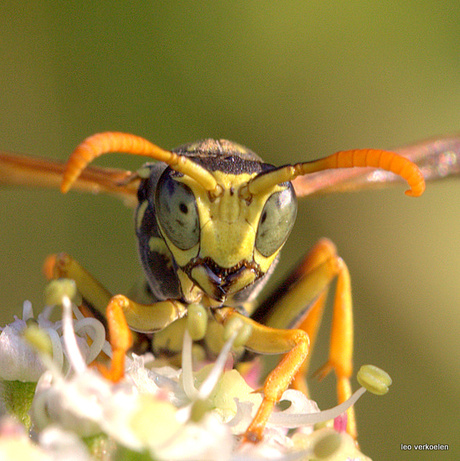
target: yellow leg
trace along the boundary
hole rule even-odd
[[[322,239],[314,246],[305,259],[276,292],[271,298],[267,306],[261,305],[265,317],[260,319],[268,326],[282,328],[297,328],[303,330],[309,335],[311,348],[313,348],[321,321],[328,289],[333,280],[337,277],[337,283],[333,311],[333,317],[329,357],[327,362],[320,370],[318,374],[321,379],[334,369],[337,380],[337,392],[339,404],[348,399],[351,395],[350,377],[352,373],[353,329],[351,289],[349,273],[345,263],[337,254],[334,244],[327,239]],[[293,380],[293,387],[303,391],[307,391],[305,376],[308,370],[311,353],[300,367]],[[348,418],[347,431],[356,438],[356,424],[353,407],[347,412]],[[259,309],[254,317],[258,317]]]
[[[222,308],[215,311],[216,320],[225,325],[229,319],[236,316],[252,327],[252,333],[245,347],[255,352],[273,354],[288,352],[273,371],[266,378],[263,388],[264,397],[255,417],[244,435],[244,440],[255,443],[261,440],[263,436],[263,431],[276,403],[281,398],[283,393],[288,387],[299,368],[307,356],[309,347],[309,340],[307,334],[301,330],[281,330],[264,326],[240,314],[231,308]]]
[[[83,298],[101,313],[105,312],[113,354],[112,360],[109,369],[100,364],[96,365],[103,375],[113,381],[118,381],[123,377],[124,369],[125,354],[133,346],[133,337],[130,329],[140,332],[151,332],[161,330],[176,320],[184,316],[186,312],[186,306],[175,300],[168,300],[148,305],[137,303],[122,295],[113,296],[88,272],[69,256],[65,254],[49,256],[45,262],[44,271],[48,279],[63,277],[74,279]]]
[[[91,304],[95,309],[104,314],[105,310],[112,298],[112,294],[104,287],[87,271],[72,258],[66,254],[62,253],[57,255],[53,255],[47,258],[44,268],[45,275],[50,279],[54,278],[65,277],[75,280],[77,286],[83,298]],[[135,331],[147,333],[157,331],[164,328],[174,321],[184,316],[186,312],[186,306],[178,301],[174,300],[169,300],[158,302],[151,304],[141,304],[122,296],[118,300],[125,316],[129,327]]]

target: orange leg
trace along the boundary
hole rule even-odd
[[[350,380],[352,372],[353,332],[352,304],[350,279],[347,267],[343,260],[337,255],[335,245],[327,239],[322,239],[314,246],[305,259],[275,294],[265,316],[264,323],[272,327],[287,328],[298,328],[306,332],[310,339],[311,348],[313,348],[322,317],[329,286],[336,277],[337,282],[333,308],[333,315],[329,357],[327,362],[318,372],[318,377],[323,378],[331,371],[335,372],[337,380],[337,392],[339,404],[348,399],[352,395]],[[308,371],[310,354],[296,373],[292,384],[295,389],[307,391],[305,376]],[[347,412],[348,418],[347,430],[355,439],[357,434],[353,407]]]
[[[96,367],[106,379],[116,382],[120,381],[124,375],[125,356],[127,352],[133,345],[133,337],[125,318],[123,311],[123,306],[126,302],[126,298],[122,295],[117,295],[112,298],[107,306],[106,313],[109,330],[110,341],[113,356],[109,368],[97,362]]]
[[[45,275],[50,279],[64,277],[75,280],[77,287],[85,301],[101,313],[105,312],[113,354],[111,365],[107,368],[100,364],[96,365],[102,374],[113,381],[118,381],[123,377],[124,369],[125,354],[133,346],[133,337],[130,329],[140,332],[151,332],[161,330],[176,320],[184,316],[186,312],[186,306],[176,300],[167,300],[149,305],[137,303],[122,295],[112,296],[95,278],[68,255],[62,253],[47,258],[44,268]]]
[[[215,311],[216,320],[225,325],[230,318],[237,317],[252,327],[252,334],[244,346],[248,349],[259,353],[272,354],[287,353],[278,365],[266,378],[263,388],[264,397],[255,417],[244,435],[244,440],[255,443],[263,439],[263,431],[275,405],[288,387],[299,368],[306,358],[309,350],[309,339],[305,331],[287,329],[283,330],[272,328],[262,325],[240,314],[232,308],[220,308]]]
[[[158,302],[151,304],[142,304],[131,300],[125,296],[119,295],[118,302],[122,308],[125,317],[130,329],[138,332],[149,333],[163,329],[174,321],[184,316],[186,312],[186,306],[178,301],[174,300],[169,300]],[[105,310],[112,298],[112,294],[104,287],[87,271],[72,258],[66,254],[62,253],[57,255],[53,255],[47,258],[44,269],[45,274],[49,279],[62,277],[66,277],[74,280],[81,295],[88,302],[98,311],[104,314]]]
[[[346,264],[342,262],[340,271],[337,278],[337,284],[334,302],[329,357],[327,362],[316,373],[321,379],[333,370],[337,378],[337,389],[339,403],[347,400],[351,395],[351,390],[350,379],[352,372],[353,336],[353,327],[352,306],[350,276]],[[349,419],[347,431],[353,435],[356,435],[356,425],[353,412],[349,410],[348,415]]]
[[[312,351],[315,344],[318,330],[320,325],[325,305],[325,301],[327,296],[327,292],[322,292],[309,308],[307,315],[298,326],[298,328],[306,332],[310,339],[310,347]],[[292,388],[300,391],[309,396],[308,387],[306,381],[310,364],[311,354],[309,354],[296,374],[291,385]]]

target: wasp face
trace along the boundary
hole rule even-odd
[[[165,170],[158,182],[155,194],[155,211],[159,230],[177,266],[182,292],[185,297],[196,287],[210,299],[222,303],[229,297],[252,285],[267,272],[287,238],[295,220],[296,210],[296,198],[290,182],[277,185],[264,193],[251,196],[243,193],[250,180],[265,169],[273,168],[258,161],[242,159],[240,155],[210,156],[197,159],[215,178],[219,187],[217,194],[212,194],[202,188],[193,178],[176,172],[169,168]]]

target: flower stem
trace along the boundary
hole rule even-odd
[[[37,383],[33,382],[9,381],[5,380],[1,382],[1,397],[8,413],[12,415],[25,426],[28,431],[31,426],[31,421],[29,412],[35,392],[35,390]]]

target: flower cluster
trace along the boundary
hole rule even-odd
[[[294,460],[324,459],[328,460],[369,459],[360,453],[354,441],[340,428],[344,413],[366,390],[362,388],[346,403],[321,413],[316,404],[297,391],[287,390],[281,399],[291,403],[287,409],[273,414],[264,433],[264,440],[258,444],[242,443],[240,438],[251,421],[262,399],[246,382],[237,370],[228,369],[228,358],[236,333],[225,344],[214,364],[206,366],[197,372],[192,372],[192,339],[186,330],[184,337],[181,370],[166,366],[158,367],[152,354],[127,356],[124,380],[117,383],[110,382],[88,365],[102,353],[111,356],[110,346],[105,340],[105,329],[99,321],[84,317],[68,297],[63,296],[63,321],[50,321],[51,308],[47,308],[35,319],[29,302],[24,304],[23,317],[4,327],[0,336],[0,374],[4,415],[0,420],[0,458],[9,460],[27,457],[32,461],[60,459],[77,460],[113,459],[156,460],[251,460],[273,459]],[[375,377],[374,371],[366,369],[375,391],[381,394],[390,383],[389,378]],[[322,423],[335,418],[335,426]],[[361,380],[365,384],[368,380],[365,373]]]

